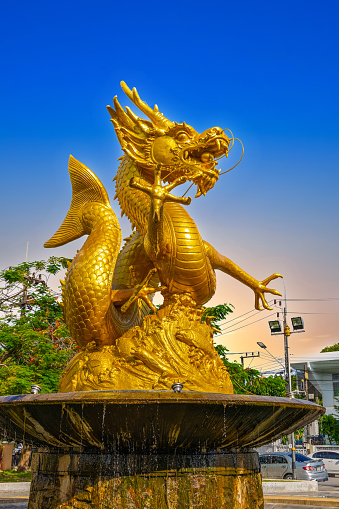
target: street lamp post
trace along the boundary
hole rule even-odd
[[[289,350],[288,339],[291,333],[288,325],[287,324],[287,312],[286,293],[285,296],[285,303],[283,319],[284,339],[285,362],[286,378],[287,383],[288,387],[288,394],[287,394],[289,398],[293,398],[292,386],[291,379],[291,375],[289,355]],[[294,433],[292,432],[289,437],[289,441],[291,445],[292,459],[292,474],[293,480],[297,480],[296,471],[296,459],[295,442]]]
[[[285,373],[285,378],[287,386],[287,395],[290,399],[294,397],[292,389],[291,376],[290,364],[289,355],[289,347],[288,340],[291,333],[289,326],[287,324],[287,311],[286,288],[284,297],[285,303],[283,310],[283,331],[281,331],[281,326],[279,320],[271,321],[269,323],[272,335],[284,334]],[[296,459],[295,446],[294,433],[289,435],[289,440],[292,451],[292,471],[293,479],[296,479]],[[292,318],[293,333],[304,332],[304,326],[303,321],[301,317]],[[279,306],[281,307],[281,302],[279,302]],[[276,304],[276,299],[273,303]],[[279,312],[278,315],[279,318]]]
[[[288,339],[291,333],[288,324],[287,326],[286,314],[287,316],[286,305],[285,303],[284,314],[283,328],[284,330],[284,344],[285,362],[286,380],[288,388],[287,395],[288,397],[292,398],[293,396],[291,378],[290,362],[289,357],[289,350]]]
[[[265,349],[268,354],[278,363],[285,369],[285,367],[279,359],[277,358],[267,350],[267,346],[262,342],[257,342],[257,343],[259,347]]]

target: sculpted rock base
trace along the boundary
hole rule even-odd
[[[64,372],[60,384],[59,392],[68,392],[94,390],[154,390],[171,389],[173,382],[181,382],[186,390],[229,394],[233,393],[233,387],[228,373],[213,346],[213,329],[207,322],[201,323],[201,317],[204,311],[202,307],[197,307],[195,302],[188,294],[172,295],[155,314],[146,316],[140,327],[134,327],[118,339],[115,345],[99,347],[92,341],[85,350],[74,357]]]

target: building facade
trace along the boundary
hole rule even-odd
[[[335,414],[335,410],[334,405],[339,406],[339,401],[335,400],[339,397],[339,352],[328,352],[310,355],[304,357],[298,356],[291,357],[291,368],[297,370],[298,378],[304,373],[304,381],[306,390],[308,393],[308,400],[316,399],[315,392],[322,394],[322,401],[323,405],[326,409],[326,414],[331,414],[338,418],[339,416]]]

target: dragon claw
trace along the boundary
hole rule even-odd
[[[277,278],[282,278],[283,276],[277,273],[273,274],[257,284],[253,289],[255,294],[255,309],[260,310],[266,309],[271,311],[273,308],[269,306],[267,302],[264,293],[268,293],[281,296],[280,292],[274,289],[268,288],[267,285],[273,280]]]
[[[129,267],[131,278],[131,282],[134,287],[133,293],[129,299],[121,306],[121,311],[126,312],[133,302],[139,298],[143,300],[150,308],[154,312],[158,311],[149,297],[149,294],[166,289],[166,286],[161,286],[156,288],[148,286],[151,279],[157,271],[157,268],[152,268],[141,283],[138,283],[135,274],[135,270],[133,266]]]
[[[267,286],[268,283],[277,278],[283,278],[283,276],[281,274],[275,273],[273,274],[261,282],[262,285]],[[275,290],[274,289],[275,294],[279,294],[280,296],[280,293]]]

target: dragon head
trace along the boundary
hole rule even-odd
[[[143,168],[145,173],[151,178],[157,165],[161,165],[162,180],[170,183],[181,176],[197,185],[197,197],[208,192],[218,180],[220,171],[216,167],[218,163],[217,159],[224,156],[228,156],[230,141],[223,129],[216,127],[208,129],[202,133],[198,133],[195,129],[184,122],[178,123],[170,121],[161,113],[156,104],[153,109],[140,99],[136,89],[130,90],[125,83],[121,82],[122,89],[128,97],[150,120],[146,120],[138,117],[127,106],[124,111],[115,96],[113,100],[114,108],[107,106],[119,141],[124,152],[137,164]]]

